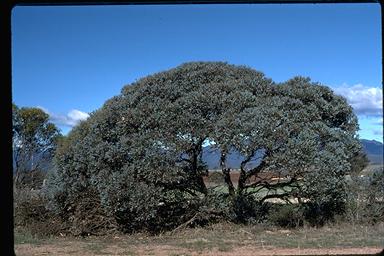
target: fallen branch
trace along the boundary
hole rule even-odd
[[[173,233],[181,229],[184,229],[185,228],[194,221],[195,221],[198,215],[198,213],[196,213],[191,219],[184,223],[180,225],[171,231],[171,233]]]

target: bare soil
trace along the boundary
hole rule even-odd
[[[55,255],[59,256],[70,255],[76,256],[101,255],[156,255],[161,256],[192,255],[223,256],[242,255],[246,256],[277,255],[342,255],[375,254],[381,252],[381,248],[374,247],[354,248],[325,248],[303,249],[297,248],[293,249],[279,248],[262,248],[254,246],[244,246],[233,249],[229,251],[222,251],[215,249],[198,251],[166,245],[149,245],[133,246],[125,248],[111,244],[99,250],[87,249],[87,245],[82,242],[74,242],[58,243],[54,244],[34,245],[29,244],[19,245],[16,248],[16,255],[20,256],[35,255]]]
[[[15,232],[15,252],[17,256],[36,255],[56,255],[60,256],[67,255],[82,255],[86,256],[93,255],[157,255],[161,256],[192,255],[221,255],[225,256],[234,255],[253,255],[257,256],[264,255],[340,255],[377,254],[384,249],[384,222],[373,226],[363,226],[346,224],[319,228],[282,229],[259,226],[247,226],[225,223],[221,223],[202,228],[188,229],[160,234],[156,236],[142,233],[127,235],[117,235],[105,237],[87,237],[83,238],[71,237],[58,237],[39,239],[30,235]]]

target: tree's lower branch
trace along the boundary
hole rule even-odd
[[[288,193],[284,193],[282,194],[270,194],[263,197],[260,201],[260,203],[263,203],[265,200],[275,198],[280,199],[287,200],[287,198],[291,195]]]
[[[265,180],[257,181],[253,183],[245,185],[245,189],[259,187],[265,188],[270,190],[272,189],[283,188],[287,186],[289,186],[294,185],[295,181],[296,183],[297,181],[296,177],[292,177],[289,181],[285,182],[282,182],[278,181],[277,183],[273,184],[270,183]],[[291,186],[293,187],[295,186]]]
[[[256,167],[252,169],[248,172],[247,171],[246,178],[246,179],[250,178],[250,177],[259,173],[266,167],[266,161],[267,160],[263,159],[260,164]]]

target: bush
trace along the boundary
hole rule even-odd
[[[184,193],[176,191],[160,191],[156,188],[142,184],[136,184],[137,187],[132,189],[129,193],[137,194],[134,196],[130,195],[122,198],[121,203],[114,213],[121,230],[125,232],[129,232],[139,230],[145,230],[154,233],[166,230],[170,230],[187,221],[195,214],[198,206],[196,199],[186,196]]]
[[[218,192],[213,189],[209,189],[207,195],[199,202],[199,206],[194,223],[199,226],[203,226],[209,224],[215,223],[221,221],[230,221],[233,219],[233,215],[231,211],[230,204],[230,200],[229,195],[224,193]]]
[[[79,193],[79,197],[72,201],[68,209],[69,214],[68,223],[70,227],[69,232],[73,235],[78,236],[101,235],[109,234],[113,233],[117,231],[117,224],[114,218],[109,213],[101,204],[99,197],[95,190],[91,189],[87,189]]]
[[[15,230],[22,230],[32,234],[32,235],[40,237],[45,237],[53,235],[58,235],[61,233],[66,233],[68,226],[61,219],[46,208],[46,202],[40,192],[35,190],[31,190],[27,188],[28,189],[18,189],[14,191],[14,222]]]
[[[380,221],[384,221],[384,170],[382,166],[377,168],[373,169],[371,173],[365,176],[360,176],[356,175],[351,177],[348,186],[348,195],[346,203],[346,218],[351,221],[358,223],[376,223]]]
[[[270,203],[261,203],[254,198],[253,196],[249,195],[236,195],[233,199],[231,206],[231,210],[233,213],[234,218],[231,220],[237,223],[248,223],[252,224],[265,222],[267,218],[267,215],[270,209],[271,205]]]
[[[319,227],[324,225],[330,222],[334,222],[338,216],[342,216],[345,212],[345,203],[336,200],[334,201],[327,201],[319,203],[320,202],[310,202],[303,204],[303,214],[305,220],[309,225]]]
[[[300,205],[282,204],[276,204],[271,207],[271,208],[268,215],[267,222],[280,227],[289,228],[293,228],[297,227],[302,226],[304,222],[303,210]]]
[[[338,143],[335,143],[328,146],[330,151],[320,154],[317,158],[317,170],[309,173],[305,175],[302,181],[303,185],[301,189],[301,197],[307,199],[307,202],[302,204],[304,220],[313,226],[321,226],[329,222],[334,221],[336,217],[344,214],[346,209],[347,187],[345,176],[348,164],[346,162],[346,166],[339,165],[337,160],[333,156],[332,151],[338,151]]]
[[[39,190],[43,184],[43,182],[46,177],[46,172],[43,171],[39,169],[35,169],[37,170],[19,172],[17,175],[17,182],[14,178],[14,188],[17,189],[30,189]]]

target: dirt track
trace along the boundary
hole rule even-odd
[[[269,255],[346,255],[361,254],[375,255],[384,249],[384,223],[378,223],[374,225],[356,225],[336,224],[319,228],[307,227],[292,229],[286,229],[267,227],[260,225],[244,225],[229,223],[217,223],[205,227],[184,229],[162,233],[157,235],[151,235],[146,233],[118,234],[106,236],[98,236],[80,237],[64,236],[40,239],[19,231],[15,235],[15,254],[20,256],[33,255],[56,255],[60,256],[69,255],[77,256],[104,255],[157,255],[162,256],[221,255],[226,256],[235,255],[254,256]]]
[[[304,249],[263,248],[248,246],[234,248],[228,251],[220,251],[216,249],[199,251],[166,245],[144,246],[146,245],[125,247],[114,245],[106,246],[102,248],[97,245],[88,245],[83,242],[68,242],[61,244],[55,244],[35,245],[27,244],[17,245],[15,248],[16,255],[20,256],[33,255],[56,255],[60,256],[69,255],[77,256],[102,255],[157,255],[161,256],[192,255],[199,255],[216,256],[220,255],[225,256],[240,255],[249,256],[253,255],[257,256],[266,255],[342,255],[365,254],[375,254],[380,252],[381,248],[368,247],[362,248],[335,248],[329,249],[325,248],[309,249],[308,248]]]

